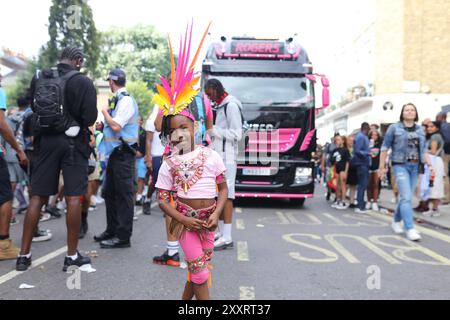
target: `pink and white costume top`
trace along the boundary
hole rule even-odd
[[[176,191],[179,198],[187,199],[213,199],[217,197],[217,184],[225,181],[224,175],[226,168],[220,155],[213,150],[199,145],[194,151],[184,155],[173,155],[167,158],[163,163],[160,169],[156,186],[159,190]]]

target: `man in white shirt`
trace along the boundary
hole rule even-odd
[[[138,123],[139,111],[136,101],[129,95],[125,88],[126,82],[126,74],[120,69],[116,69],[109,72],[108,80],[115,99],[110,106],[104,106],[102,112],[105,119],[104,136],[100,149],[107,157],[107,166],[103,192],[103,196],[105,200],[107,215],[107,229],[100,235],[93,238],[100,243],[101,248],[107,249],[114,248],[125,248],[130,247],[130,239],[132,234],[134,211],[135,175],[136,152],[137,148],[139,127]]]
[[[155,125],[155,121],[157,120],[158,111],[158,107],[154,107],[152,112],[145,124],[144,128],[147,134],[146,139],[146,149],[145,162],[148,169],[149,181],[149,187],[146,199],[144,204],[144,208],[143,213],[147,215],[151,214],[150,210],[151,206],[151,198],[155,190],[155,186],[158,176],[165,148],[162,144],[160,137],[160,132],[156,129]]]

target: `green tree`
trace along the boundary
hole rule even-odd
[[[37,62],[34,60],[29,60],[26,70],[22,71],[19,75],[15,83],[5,88],[7,95],[8,102],[8,106],[17,106],[17,98],[22,95],[25,94],[27,89],[29,89],[31,81],[36,71],[37,67]]]
[[[139,107],[139,113],[143,116],[144,122],[148,115],[152,110],[153,106],[152,101],[153,96],[153,92],[149,90],[146,83],[142,81],[129,81],[126,86],[127,90],[135,99]]]
[[[151,26],[138,25],[131,28],[114,28],[102,34],[102,45],[100,61],[100,67],[102,75],[106,75],[109,70],[116,68],[122,68],[127,74],[128,79],[132,81],[142,81],[146,83],[147,87],[152,88],[159,79],[159,75],[166,75],[170,70],[170,66],[169,51],[166,38],[162,36]]]
[[[98,68],[98,63],[100,52],[100,35],[97,31],[93,17],[92,11],[87,0],[52,0],[52,4],[50,11],[48,30],[50,38],[49,42],[41,48],[38,66],[42,68],[47,68],[52,66],[58,61],[61,50],[68,46],[77,46],[83,49],[86,57],[85,68],[91,76],[96,77],[99,75]]]

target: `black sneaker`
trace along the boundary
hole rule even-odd
[[[176,255],[170,256],[169,257],[168,250],[166,250],[161,256],[157,256],[153,258],[153,263],[155,264],[162,265],[166,265],[175,267],[179,267],[180,265],[180,260],[179,253],[174,254]]]
[[[81,256],[79,252],[77,250],[77,254],[78,256],[76,260],[72,260],[72,259],[66,256],[64,262],[63,272],[67,272],[68,268],[72,266],[80,267],[84,265],[91,264],[91,260],[89,257],[85,257]]]
[[[25,256],[21,256],[17,258],[16,265],[16,271],[20,271],[21,272],[27,271],[28,269],[32,264],[32,257],[28,258]]]
[[[53,207],[47,206],[45,210],[45,212],[50,214],[53,218],[61,218],[62,215],[60,211],[55,207]]]
[[[151,202],[145,202],[143,206],[143,214],[146,215],[151,215]]]
[[[19,208],[18,212],[17,210],[17,214],[20,214],[18,215],[26,213],[28,209],[28,206],[24,207]]]

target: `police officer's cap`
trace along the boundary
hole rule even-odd
[[[115,81],[124,82],[126,81],[126,76],[125,72],[121,69],[114,69],[110,71],[106,80],[111,80]]]

